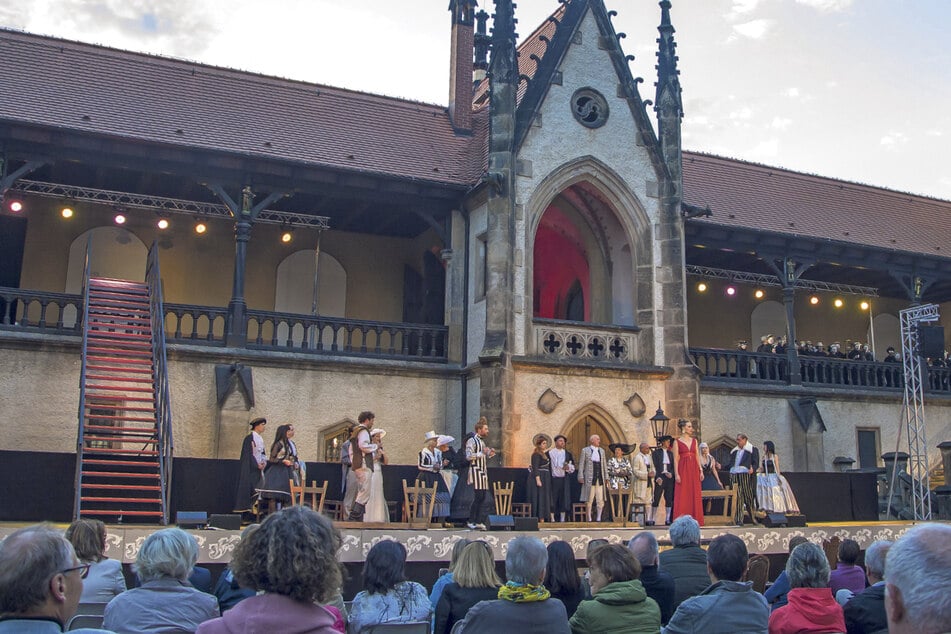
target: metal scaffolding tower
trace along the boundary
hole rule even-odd
[[[937,304],[929,304],[910,307],[900,311],[900,315],[904,380],[903,419],[908,437],[909,468],[912,484],[914,519],[918,521],[928,520],[932,518],[929,489],[926,430],[924,411],[922,373],[922,361],[918,351],[919,337],[918,327],[920,323],[937,321],[939,317]]]

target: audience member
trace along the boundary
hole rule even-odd
[[[83,578],[91,566],[79,561],[70,542],[58,532],[45,525],[37,525],[20,529],[7,536],[0,544],[0,615],[0,634],[60,634],[75,613],[83,590]],[[76,634],[108,634],[106,630],[84,628],[71,630]]]
[[[893,542],[882,540],[878,540],[869,545],[865,554],[865,565],[870,586],[860,593],[853,596],[844,604],[843,609],[847,634],[870,634],[874,632],[887,631],[887,618],[884,601],[885,589],[885,562],[886,556]],[[848,592],[848,590],[842,590],[839,594]]]
[[[499,589],[498,600],[484,601],[470,609],[464,620],[457,623],[452,634],[483,634],[489,632],[515,632],[519,634],[566,634],[570,633],[565,606],[557,599],[553,599],[543,584],[547,563],[548,554],[544,544],[539,539],[531,537],[518,537],[509,542],[506,557],[506,569],[507,583]]]
[[[200,624],[197,634],[250,634],[254,632],[293,632],[297,634],[329,634],[342,631],[343,623],[339,610],[319,605],[334,600],[342,583],[341,568],[335,557],[340,543],[339,536],[327,518],[303,506],[291,506],[269,515],[258,528],[246,533],[235,550],[231,565],[235,578],[241,586],[261,593],[245,599],[222,616]]]
[[[198,546],[195,538],[179,528],[166,528],[153,533],[146,538],[139,550],[135,566],[136,572],[142,583],[141,587],[131,589],[115,597],[105,608],[104,626],[121,634],[194,632],[202,622],[219,616],[218,606],[215,597],[197,590],[186,582],[197,560]]]
[[[944,524],[926,523],[912,528],[891,547],[887,555],[885,568],[886,580],[885,601],[889,634],[937,634],[951,631],[951,547],[951,526]]]
[[[569,619],[575,612],[580,602],[585,599],[585,591],[578,573],[573,549],[567,542],[555,540],[548,545],[548,560],[544,584],[554,598],[560,599],[565,606]]]
[[[707,571],[707,554],[700,546],[701,533],[699,523],[688,514],[675,519],[668,530],[673,548],[659,553],[659,566],[673,577],[675,584],[674,611],[685,599],[699,594],[711,584]]]
[[[865,572],[861,566],[856,565],[860,552],[860,548],[857,542],[851,539],[843,539],[838,550],[838,560],[836,569],[831,572],[829,583],[833,596],[841,589],[847,589],[856,594],[864,590],[866,586]]]
[[[660,627],[660,610],[656,602],[649,598],[638,578],[641,571],[640,563],[629,550],[620,545],[610,544],[594,550],[590,561],[591,571],[591,588],[595,599],[581,602],[569,623],[573,634],[656,634]]]
[[[835,600],[829,587],[830,568],[828,560],[822,548],[815,544],[808,542],[796,546],[790,554],[785,570],[789,579],[790,586],[787,605],[774,610],[769,617],[769,634],[800,634],[838,632],[846,632],[842,608]]]
[[[752,583],[740,581],[747,567],[748,551],[743,541],[735,535],[725,534],[713,539],[707,550],[707,569],[712,584],[699,595],[685,600],[677,609],[667,626],[662,629],[663,634],[674,634],[698,632],[707,634],[766,633],[770,616],[766,600],[758,593],[752,590]]]
[[[501,582],[495,571],[494,558],[490,545],[483,541],[472,541],[463,549],[454,571],[454,581],[444,588],[435,611],[435,623],[434,634],[448,634],[456,622],[461,620],[474,605],[482,601],[496,600]]]
[[[106,526],[101,520],[80,519],[73,522],[66,530],[65,537],[70,541],[81,564],[89,564],[89,571],[83,582],[83,592],[79,602],[86,603],[107,603],[114,597],[127,589],[121,563],[117,560],[108,558],[104,554],[106,546]]]
[[[222,615],[243,600],[256,594],[255,590],[241,586],[235,576],[231,565],[227,565],[222,572],[218,579],[213,592],[218,601],[219,610]],[[241,534],[241,539],[244,540],[255,530],[261,525],[254,523],[244,528]]]
[[[586,561],[590,561],[590,557],[594,550],[608,544],[608,540],[601,538],[590,539],[586,546]],[[590,588],[590,568],[586,568],[582,577],[582,585],[584,593],[584,599],[592,599],[592,594]]]
[[[644,531],[632,538],[629,543],[629,548],[641,565],[640,580],[648,596],[656,602],[660,608],[662,624],[666,624],[670,619],[674,610],[673,606],[675,595],[675,582],[672,576],[664,570],[659,569],[659,550],[656,538],[651,532]]]
[[[430,621],[431,607],[425,589],[418,583],[406,580],[405,573],[406,549],[401,543],[385,539],[376,543],[368,553],[363,570],[364,590],[358,593],[352,603],[349,616],[349,632],[356,634],[369,630],[372,626],[384,623]]]
[[[440,570],[440,575],[435,582],[429,596],[431,607],[434,613],[442,592],[446,585],[454,581],[454,576],[453,572],[456,564],[462,551],[471,541],[465,538],[460,538],[453,544],[453,548],[450,555],[449,568]]]
[[[790,587],[789,579],[784,568],[770,587],[766,589],[764,595],[772,610],[774,610],[787,604],[787,597]],[[790,554],[794,548],[800,544],[808,542],[807,538],[800,535],[792,537],[789,541],[788,550]]]

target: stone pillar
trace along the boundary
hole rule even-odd
[[[800,385],[802,381],[799,358],[796,346],[796,336],[795,313],[794,309],[795,287],[785,287],[783,290],[783,301],[786,312],[787,333],[786,331],[787,340],[786,353],[788,369],[788,382],[792,385]]]
[[[833,466],[836,472],[845,472],[851,469],[852,465],[855,463],[855,459],[850,457],[838,456],[833,459]]]
[[[226,323],[225,342],[227,347],[244,347],[247,341],[247,320],[246,315],[247,307],[244,295],[247,246],[251,236],[252,222],[249,216],[242,215],[235,222],[235,253],[232,296],[229,303]]]
[[[886,472],[886,477],[890,481],[892,477],[892,472],[897,468],[899,476],[902,472],[907,473],[909,454],[905,452],[887,452],[881,456],[885,466]]]
[[[464,317],[468,300],[466,284],[466,262],[465,255],[467,251],[465,226],[466,222],[460,211],[452,211],[449,233],[450,244],[440,254],[446,264],[445,309],[444,322],[448,329],[447,354],[450,363],[461,363],[465,355]]]

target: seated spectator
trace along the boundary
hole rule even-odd
[[[246,532],[235,550],[231,563],[234,577],[242,587],[262,593],[244,599],[221,617],[203,623],[198,629],[198,634],[233,634],[261,632],[293,632],[297,634],[327,634],[343,631],[343,621],[336,609],[321,605],[333,600],[342,582],[341,569],[335,557],[340,543],[339,536],[328,519],[303,506],[291,506],[269,515],[258,528]]]
[[[838,562],[835,570],[831,572],[829,583],[833,596],[841,589],[847,589],[856,594],[863,591],[866,586],[865,572],[861,566],[856,565],[860,552],[860,548],[857,542],[851,539],[844,539],[840,544],[838,551]]]
[[[157,632],[168,633],[193,633],[202,622],[218,616],[217,602],[214,597],[198,590],[187,583],[187,578],[195,564],[198,554],[198,544],[192,536],[179,528],[167,528],[150,534],[141,545],[134,567],[143,586],[128,590],[114,598],[105,609],[104,627],[123,634],[132,634]]]
[[[114,597],[127,589],[121,563],[117,560],[107,558],[104,554],[106,546],[106,531],[104,523],[99,520],[80,519],[73,522],[67,529],[65,535],[72,545],[81,564],[90,564],[88,573],[83,582],[83,593],[80,599],[81,603],[107,603]]]
[[[693,632],[708,634],[766,633],[769,619],[769,609],[763,596],[752,590],[752,583],[740,581],[746,569],[748,561],[748,551],[743,541],[735,535],[727,534],[713,539],[707,550],[707,561],[708,573],[712,584],[699,595],[685,600],[677,609],[667,626],[660,630],[665,634],[677,634]]]
[[[774,610],[787,604],[787,597],[790,587],[788,576],[784,569],[779,575],[770,587],[766,589],[764,595],[772,610]],[[794,536],[789,541],[788,550],[790,554],[799,544],[809,542],[804,536]]]
[[[440,575],[434,584],[429,596],[432,609],[434,613],[443,589],[450,583],[454,582],[454,576],[453,572],[456,564],[461,553],[470,540],[464,538],[460,538],[453,544],[453,548],[450,556],[449,567],[440,571]]]
[[[479,602],[497,599],[499,588],[502,584],[495,571],[495,561],[490,547],[485,541],[474,541],[465,546],[455,567],[453,582],[445,586],[436,608],[434,634],[449,634],[454,624],[465,616],[470,608]]]
[[[707,571],[707,554],[700,546],[701,533],[699,524],[691,515],[682,515],[675,520],[668,529],[673,548],[659,553],[659,566],[673,577],[675,584],[674,611],[684,599],[700,594],[711,584]]]
[[[925,523],[912,528],[891,547],[886,558],[885,572],[887,577],[885,599],[889,634],[937,634],[951,631],[951,565],[951,527],[945,524]]]
[[[406,548],[398,542],[390,540],[380,540],[369,550],[363,570],[364,590],[357,594],[351,605],[348,631],[352,634],[360,634],[381,623],[395,623],[429,621],[431,616],[431,606],[425,589],[418,583],[406,580],[405,573]]]
[[[672,576],[665,571],[659,569],[659,550],[656,538],[651,532],[644,531],[638,534],[629,541],[629,548],[641,565],[641,573],[639,578],[648,596],[656,602],[660,608],[662,624],[666,624],[670,619],[674,611],[673,606],[675,595],[675,582]]]
[[[574,552],[571,546],[566,542],[556,540],[548,545],[548,560],[544,584],[554,598],[560,599],[565,606],[569,619],[575,612],[580,602],[585,599],[585,589],[582,584],[576,565]]]
[[[610,544],[593,551],[591,559],[591,588],[595,599],[581,602],[569,623],[573,634],[639,634],[656,634],[660,627],[660,610],[656,602],[649,598],[638,578],[641,571],[640,563],[629,550],[620,545]]]
[[[219,610],[222,615],[241,601],[256,594],[253,589],[242,587],[239,581],[236,579],[231,565],[227,565],[219,577],[214,589],[213,593],[218,600]],[[246,539],[250,533],[259,528],[260,524],[252,523],[243,529],[241,536],[242,540]]]
[[[60,533],[45,525],[37,525],[20,529],[7,536],[0,544],[0,614],[4,615],[0,623],[0,634],[60,634],[75,613],[83,590],[83,579],[90,566],[80,562],[71,545]],[[108,634],[107,630],[84,628],[71,630],[76,634]]]
[[[807,542],[796,547],[790,555],[785,569],[790,583],[787,605],[774,610],[769,617],[769,634],[800,634],[838,632],[845,632],[845,624],[841,606],[834,600],[829,585],[830,567],[825,553],[818,545]]]
[[[887,618],[884,601],[885,589],[885,560],[888,551],[892,545],[891,541],[880,540],[872,543],[866,550],[865,559],[868,581],[870,586],[860,593],[853,596],[844,604],[843,609],[847,634],[870,634],[874,632],[887,631]],[[848,591],[843,589],[840,594]]]
[[[590,539],[586,546],[586,560],[587,562],[594,550],[608,544],[608,540],[601,538]],[[586,568],[582,576],[582,585],[584,592],[584,599],[591,599],[592,597],[590,586],[590,569]]]
[[[453,630],[453,634],[515,633],[520,634],[566,634],[570,632],[565,608],[560,600],[552,598],[542,582],[546,571],[548,553],[541,540],[531,537],[518,537],[509,542],[506,557],[506,574],[508,581],[498,592],[498,599],[479,603],[470,609],[464,620],[458,622]]]

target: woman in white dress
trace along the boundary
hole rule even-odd
[[[374,469],[371,475],[369,499],[367,503],[363,522],[374,522],[385,523],[389,522],[389,515],[387,503],[384,495],[382,467],[388,462],[381,443],[386,434],[385,430],[378,428],[370,430],[371,442],[377,446],[373,456]]]
[[[771,441],[764,441],[764,454],[757,478],[757,501],[760,509],[769,512],[799,514],[798,503],[787,481],[781,474],[778,457],[775,451],[775,444]]]

